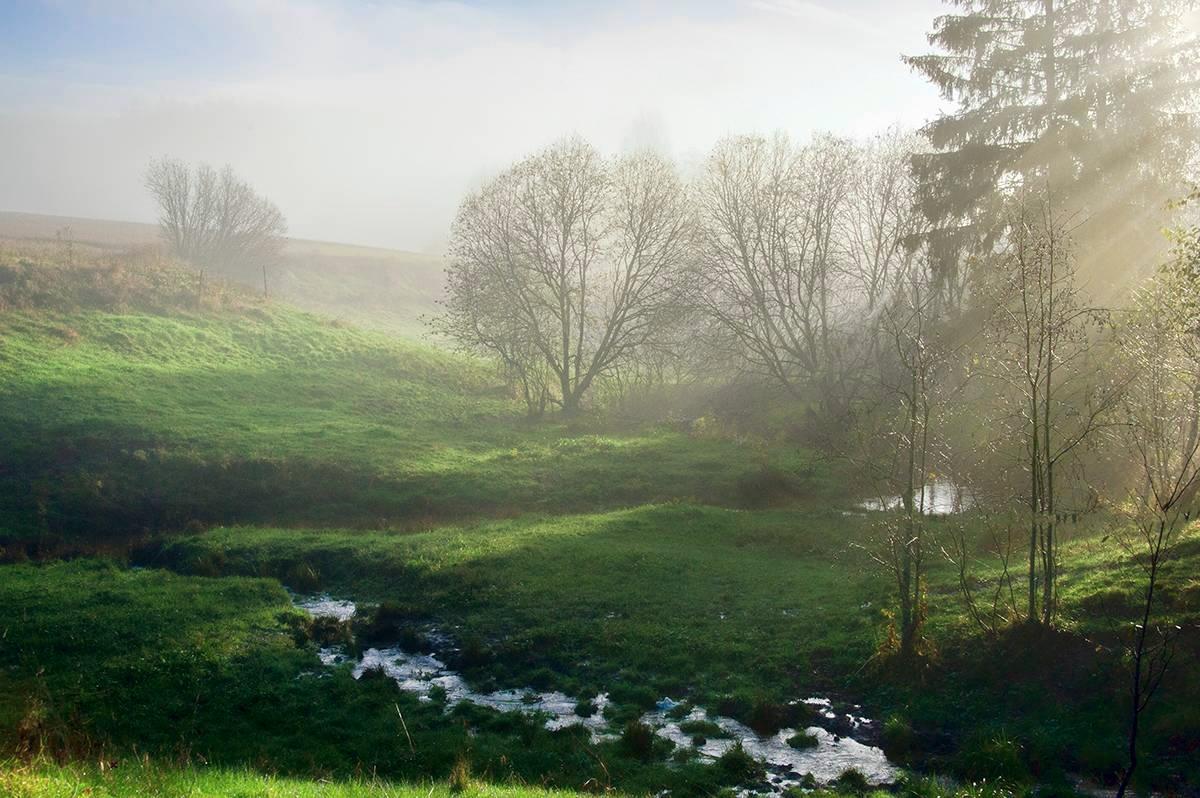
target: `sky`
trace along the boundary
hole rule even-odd
[[[153,222],[156,213],[141,180],[149,160],[164,156],[231,166],[283,210],[296,237],[438,252],[462,196],[510,163],[566,135],[582,135],[608,155],[649,145],[694,166],[723,135],[784,131],[800,139],[822,130],[861,138],[894,124],[914,128],[939,112],[938,94],[900,62],[900,55],[927,52],[925,34],[943,7],[941,0],[692,0],[581,2],[468,0],[0,0],[0,210]]]

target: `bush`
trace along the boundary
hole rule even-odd
[[[791,736],[787,741],[789,746],[795,749],[802,750],[816,747],[820,742],[817,736],[807,732],[800,732]]]
[[[630,756],[647,762],[653,754],[655,738],[654,732],[649,726],[637,720],[633,720],[626,724],[621,737],[621,745]]]
[[[838,789],[847,793],[854,795],[864,795],[870,790],[870,786],[865,776],[859,771],[853,768],[849,768],[841,773],[833,783]]]
[[[888,757],[901,762],[913,752],[915,745],[915,735],[910,723],[902,717],[893,715],[887,718],[883,725],[881,743],[882,749]]]
[[[721,756],[717,761],[717,767],[723,771],[729,778],[739,783],[757,780],[762,778],[764,774],[764,767],[746,752],[742,745],[738,743]]]

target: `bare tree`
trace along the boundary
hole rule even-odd
[[[1200,480],[1200,436],[1196,427],[1200,412],[1200,329],[1197,325],[1197,267],[1200,263],[1194,237],[1181,243],[1178,260],[1138,293],[1132,323],[1125,328],[1121,349],[1132,376],[1123,403],[1123,439],[1136,459],[1136,481],[1129,500],[1127,524],[1117,529],[1117,538],[1143,573],[1143,595],[1130,649],[1130,713],[1127,738],[1127,762],[1117,790],[1117,798],[1123,798],[1138,765],[1138,740],[1142,717],[1161,684],[1174,653],[1175,629],[1155,621],[1162,564],[1171,557],[1178,533],[1191,519]]]
[[[699,190],[701,235],[697,258],[700,305],[754,370],[802,398],[816,397],[827,406],[847,403],[847,382],[856,372],[850,365],[853,321],[850,292],[838,290],[844,272],[839,267],[842,250],[839,234],[855,161],[853,147],[846,141],[825,136],[804,147],[797,147],[783,134],[770,139],[737,136],[719,143],[709,159]]]
[[[205,163],[193,168],[176,159],[162,159],[151,163],[146,173],[145,181],[158,206],[161,231],[171,253],[194,266],[199,273],[201,293],[206,273],[215,268],[243,267],[257,265],[261,268],[264,296],[268,291],[268,267],[281,250],[287,222],[275,204],[258,194],[228,166],[219,171]]]
[[[899,601],[899,653],[903,660],[914,659],[925,620],[925,588],[926,558],[930,548],[926,533],[930,479],[943,460],[945,439],[939,433],[940,415],[955,392],[950,373],[954,352],[947,337],[941,333],[941,306],[927,257],[918,257],[895,279],[890,296],[881,311],[878,336],[886,345],[879,357],[874,409],[861,415],[858,430],[864,443],[857,465],[875,487],[885,514],[881,523],[884,545],[874,556],[895,578]],[[895,509],[888,505],[897,496]]]
[[[1020,457],[1027,482],[1023,497],[1029,522],[1027,616],[1030,621],[1052,624],[1057,610],[1058,532],[1064,516],[1075,517],[1083,507],[1071,503],[1076,497],[1077,475],[1066,469],[1068,462],[1102,425],[1120,393],[1104,383],[1093,363],[1093,333],[1101,314],[1086,304],[1075,279],[1072,250],[1064,219],[1056,215],[1047,196],[1032,196],[1016,201],[1008,221],[1008,238],[996,262],[993,278],[978,297],[992,314],[986,326],[985,347],[978,353],[982,367],[1000,389],[1001,414],[998,421],[1007,441],[1022,441]]]
[[[902,277],[915,253],[914,240],[924,229],[926,222],[916,203],[916,182],[909,164],[913,156],[923,148],[921,137],[892,128],[864,143],[855,165],[852,184],[845,210],[843,227],[846,255],[846,271],[855,289],[862,297],[869,315],[873,315]]]
[[[573,139],[558,143],[514,166],[464,202],[453,226],[446,312],[436,324],[463,346],[494,355],[533,380],[546,376],[554,389],[547,396],[568,414],[576,412],[594,382],[653,343],[680,311],[680,275],[689,246],[692,227],[686,194],[671,164],[657,156],[641,152],[610,163],[584,141]]]

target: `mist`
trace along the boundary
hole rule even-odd
[[[915,127],[939,108],[936,91],[900,63],[899,55],[922,50],[927,23],[940,9],[936,0],[829,2],[772,0],[720,3],[519,4],[416,2],[352,5],[288,0],[174,4],[169,15],[150,3],[106,0],[81,4],[21,3],[9,13],[7,38],[19,43],[0,57],[0,209],[149,222],[157,217],[140,179],[149,160],[166,155],[233,167],[285,211],[292,236],[438,252],[462,194],[538,144],[577,133],[609,152],[651,145],[686,163],[701,158],[717,139],[732,133],[783,130],[801,137],[817,129],[858,136],[895,124]]]

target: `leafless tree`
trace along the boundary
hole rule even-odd
[[[865,303],[868,315],[873,315],[902,277],[916,251],[914,240],[923,230],[926,223],[916,204],[916,183],[910,164],[913,154],[922,150],[922,141],[918,136],[892,128],[864,143],[855,164],[851,188],[845,209],[842,234],[845,242],[847,276]]]
[[[206,273],[213,269],[258,265],[262,271],[264,295],[268,292],[268,267],[279,254],[287,228],[285,219],[275,204],[257,193],[228,166],[218,170],[206,164],[192,167],[177,159],[161,159],[151,163],[146,173],[145,181],[158,206],[161,232],[171,254],[193,265],[200,275],[200,289],[202,293]]]
[[[751,368],[802,398],[817,398],[827,405],[847,401],[846,381],[856,372],[848,363],[854,354],[850,343],[854,320],[848,291],[838,291],[842,277],[840,227],[850,190],[855,156],[848,141],[825,136],[802,148],[781,134],[772,138],[734,137],[720,142],[709,159],[698,192],[701,233],[697,256],[698,298],[703,311],[714,319]]]
[[[453,228],[445,312],[436,325],[465,347],[492,354],[535,382],[544,376],[552,386],[548,398],[569,414],[576,412],[594,382],[654,343],[679,312],[680,275],[688,252],[692,227],[686,192],[670,163],[650,153],[633,154],[611,163],[584,141],[572,138],[552,146],[503,173],[463,203]]]
[[[942,317],[937,290],[926,257],[916,257],[898,277],[880,313],[878,337],[887,347],[879,353],[873,410],[861,414],[857,430],[863,442],[858,464],[880,498],[881,509],[887,510],[882,519],[883,545],[872,555],[895,579],[899,600],[899,653],[903,660],[912,660],[917,651],[925,618],[925,588],[926,558],[931,547],[926,532],[930,480],[944,459],[946,439],[939,431],[940,417],[956,392],[951,370],[955,354],[947,336],[941,335]]]
[[[1197,325],[1197,268],[1200,264],[1200,251],[1194,238],[1182,242],[1178,260],[1138,293],[1134,307],[1135,315],[1124,331],[1121,350],[1132,375],[1123,402],[1122,438],[1135,457],[1135,486],[1125,506],[1129,515],[1116,530],[1117,538],[1143,573],[1143,595],[1130,649],[1130,712],[1127,740],[1127,764],[1117,789],[1117,798],[1123,798],[1138,765],[1138,739],[1142,717],[1163,680],[1174,653],[1175,629],[1155,620],[1162,564],[1171,557],[1178,533],[1192,519],[1200,476],[1200,436],[1196,427],[1200,412],[1200,329]]]
[[[1001,447],[1012,441],[1021,441],[1019,458],[1028,483],[1023,496],[1029,523],[1027,614],[1029,621],[1052,623],[1057,611],[1058,535],[1063,518],[1075,516],[1084,508],[1076,503],[1076,475],[1066,468],[1069,461],[1105,422],[1120,393],[1094,368],[1094,336],[1101,314],[1086,304],[1075,278],[1072,249],[1065,220],[1055,213],[1049,197],[1032,194],[1015,202],[1008,223],[1008,238],[995,263],[991,282],[984,287],[979,298],[990,314],[982,348],[977,354],[982,369],[995,383],[1000,407],[999,428],[1004,435]]]

